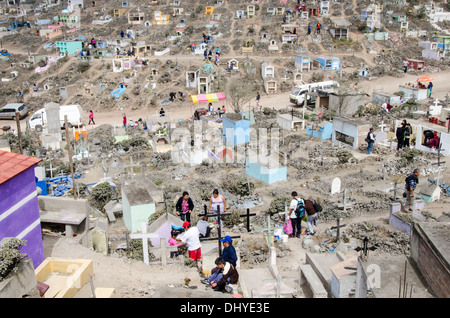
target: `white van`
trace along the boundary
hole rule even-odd
[[[295,87],[291,94],[290,95],[290,102],[295,104],[299,106],[304,103],[304,101],[305,93],[310,92],[314,92],[318,90],[319,89],[325,89],[338,88],[340,84],[336,81],[323,81],[325,82],[321,82],[299,85],[295,86]],[[308,100],[312,97],[308,95]]]
[[[70,128],[74,126],[78,127],[82,126],[82,111],[80,105],[67,105],[63,106],[60,106],[60,124],[63,129],[65,125],[65,116],[67,115],[68,128]],[[45,107],[35,112],[31,117],[29,121],[30,128],[37,131],[41,132],[47,124],[47,117]]]

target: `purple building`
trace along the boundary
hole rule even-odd
[[[36,187],[34,168],[42,159],[27,156],[0,150],[0,241],[6,237],[13,237],[27,241],[26,245],[22,247],[21,252],[27,254],[29,258],[33,261],[34,268],[38,267],[44,259],[44,253],[41,230],[40,218]]]

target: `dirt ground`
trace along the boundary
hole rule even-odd
[[[128,99],[112,100],[108,93],[94,97],[85,96],[84,85],[98,84],[100,78],[108,83],[108,90],[117,86],[128,72],[114,73],[103,65],[111,63],[112,59],[95,59],[88,72],[81,74],[75,70],[78,60],[71,58],[52,74],[35,75],[31,70],[20,70],[19,78],[9,86],[15,91],[24,86],[19,84],[33,78],[41,89],[49,80],[53,86],[69,85],[75,92],[63,104],[82,104],[85,124],[88,124],[88,110],[93,108],[95,125],[86,125],[88,134],[101,125],[122,126],[122,113],[126,113],[128,120],[157,118],[160,107],[158,103],[167,97],[169,91],[184,91],[185,71],[189,66],[203,67],[203,56],[182,52],[176,55],[168,55],[150,59],[150,63],[165,72],[168,62],[175,62],[180,68],[169,83],[157,83],[158,96],[156,106],[150,106],[151,95],[143,91],[136,97],[132,92],[139,85],[132,81],[127,89]],[[115,287],[114,298],[142,298],[168,296],[187,297],[189,291],[205,291],[204,285],[200,283],[201,277],[197,269],[185,266],[169,265],[164,268],[158,265],[147,266],[142,262],[120,257],[114,248],[120,241],[111,242],[111,254],[107,256],[83,247],[72,240],[53,234],[44,234],[44,253],[46,257],[81,258],[92,259],[94,264],[94,287]],[[346,225],[345,229],[362,222],[383,226],[388,224],[389,210],[378,207],[377,197],[367,197],[364,191],[368,192],[385,189],[393,186],[393,175],[383,179],[366,180],[368,176],[380,176],[383,162],[398,159],[395,151],[368,156],[360,150],[350,151],[360,163],[336,168],[311,171],[303,171],[288,165],[288,179],[269,185],[258,182],[254,191],[263,196],[264,203],[251,209],[259,216],[264,215],[270,203],[278,196],[289,196],[294,189],[304,198],[317,197],[336,203],[341,199],[338,195],[330,196],[328,187],[334,177],[340,177],[343,182],[357,186],[351,189],[350,198],[367,205],[374,205],[373,209],[342,220]],[[372,80],[358,79],[358,88],[371,96],[375,91],[390,93],[398,92],[398,85],[416,81],[419,76],[429,75],[434,77],[433,98],[444,100],[449,91],[450,68],[442,71],[428,74],[414,72],[400,75],[402,77],[384,76]],[[268,61],[273,63],[278,71],[288,68],[288,62],[293,62],[294,53],[260,54],[244,55],[230,48],[230,52],[221,56],[221,72],[225,72],[224,63],[233,57],[242,61],[249,58],[259,70],[259,64]],[[286,244],[289,254],[277,260],[282,274],[292,272],[300,264],[305,262],[306,251],[302,246],[303,238],[297,239],[291,238]],[[218,182],[231,173],[240,175],[243,169],[234,168],[197,173],[194,168],[187,168],[190,173],[181,180],[170,180],[166,184],[176,184],[183,189],[188,187],[190,182],[198,182],[209,178]],[[321,47],[319,52],[305,54],[318,56],[324,55],[343,58],[350,55],[364,61],[371,68],[377,66],[374,54],[367,53],[362,32],[351,32],[352,40],[361,44],[362,50],[350,53],[336,50],[329,52]],[[192,104],[187,97],[185,102],[178,101],[163,107],[171,120],[189,119],[196,108],[206,107],[207,104]],[[281,92],[274,95],[261,94],[261,108],[280,110],[303,109],[289,103],[289,92]],[[30,101],[34,111],[58,96],[55,89],[36,98],[25,93],[25,102]],[[335,219],[320,220],[313,241],[318,245],[329,237],[325,230],[337,224]],[[427,204],[426,208],[435,218],[448,211],[450,199],[442,195],[440,202]],[[14,39],[9,43],[3,43],[10,53],[19,55],[22,60],[29,48],[27,42]],[[84,172],[83,183],[97,182],[104,176],[102,168],[98,164]],[[260,28],[261,20],[250,20],[243,22],[232,18],[230,30],[235,31],[237,23],[243,31],[250,26]],[[307,148],[319,144],[318,140],[309,139],[296,154],[296,159],[308,159]],[[110,234],[119,237],[126,232],[123,222],[120,218],[110,228]],[[74,298],[88,298],[92,296],[91,288],[87,283]],[[252,237],[258,237],[263,240],[262,234],[234,233],[228,228],[225,234],[242,236],[242,240]],[[149,81],[144,74],[149,75],[148,69],[137,75],[140,86]],[[241,262],[241,268],[267,267],[267,263],[257,265]],[[88,38],[97,37],[96,30],[91,26],[84,34]],[[0,125],[16,128],[16,121],[2,120]],[[224,105],[231,111],[227,102],[213,102],[214,110]],[[158,173],[169,178],[173,177],[170,172],[153,170],[151,173]],[[316,176],[323,187],[315,190],[312,186]],[[350,73],[361,67],[356,64],[354,67],[343,68],[343,72]],[[186,279],[190,279],[190,286],[198,287],[191,290],[183,287]],[[25,131],[28,117],[20,121],[21,131]],[[449,184],[450,173],[446,170],[442,179]],[[113,30],[109,26],[110,34],[120,34],[117,24]],[[308,81],[313,72],[304,72],[304,82]],[[378,52],[384,48],[382,42],[374,44]],[[349,250],[345,256],[357,256],[357,251]],[[353,11],[358,14],[357,1],[353,0]],[[256,90],[255,97],[250,102],[250,108],[255,109]],[[226,2],[224,8],[235,10],[231,3]],[[200,40],[200,33],[191,36],[193,41]],[[263,223],[254,222],[254,228],[265,227]],[[203,297],[219,297],[213,293],[206,293]],[[309,37],[302,45],[306,46],[313,41]],[[331,78],[339,76],[339,72],[330,72]],[[237,79],[236,75],[227,77],[228,82]],[[217,40],[229,44],[231,38]],[[423,175],[421,179],[422,185],[428,176]],[[301,36],[307,31],[303,29],[298,31]],[[5,64],[4,71],[13,70]],[[281,24],[281,17],[275,17],[276,21]],[[34,47],[41,48],[44,40]],[[258,71],[255,76],[261,83]],[[282,77],[277,74],[280,84]],[[394,70],[396,65],[388,65]],[[362,176],[358,181],[358,171]],[[345,17],[343,9],[341,17]]]

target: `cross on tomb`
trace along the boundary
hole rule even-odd
[[[381,132],[384,132],[384,128],[388,125],[384,124],[384,121],[382,120],[380,125],[377,126],[381,128]]]
[[[266,237],[268,245],[269,250],[270,252],[271,246],[271,238],[274,233],[274,231],[271,226],[270,217],[270,215],[268,215],[267,218],[267,228],[257,229],[253,231],[256,232],[265,232],[264,234]]]
[[[133,233],[128,236],[132,239],[142,239],[144,263],[148,265],[149,265],[148,242],[148,239],[153,238],[160,238],[159,234],[155,233],[147,233],[147,224],[144,222],[142,222],[141,233]],[[127,248],[128,246],[128,241],[127,243]]]
[[[435,99],[434,104],[435,107],[439,106],[438,103],[439,105],[439,101],[436,97],[436,101]]]
[[[221,218],[222,216],[231,215],[231,213],[221,213],[220,211],[220,207],[221,206],[217,205],[217,214],[211,213],[213,214],[208,214],[207,211],[207,207],[208,206],[204,205],[204,214],[200,214],[197,216],[201,217],[205,216],[209,218],[210,217],[215,217],[217,218],[218,230],[218,237],[214,238],[200,238],[200,241],[210,241],[217,240],[218,244],[219,254],[220,257],[222,254],[222,246],[220,240],[223,238],[221,234],[221,225],[220,227],[221,222]],[[240,238],[240,236],[229,236],[232,238]]]
[[[250,232],[250,218],[251,216],[255,216],[257,214],[255,213],[250,214],[250,210],[251,209],[247,208],[247,213],[239,216],[240,217],[246,217],[247,221],[246,228],[247,228],[247,232]]]
[[[50,177],[53,178],[53,171],[56,170],[57,170],[57,168],[53,168],[52,163],[52,161],[50,161],[50,165],[49,169],[45,169],[46,171],[50,171]]]
[[[398,185],[397,180],[394,184],[394,189],[390,190],[394,192],[394,196],[393,200],[396,201],[397,192],[398,188],[397,190],[397,183]]]
[[[360,255],[361,258],[364,259],[368,257],[369,250],[375,251],[377,248],[375,243],[375,245],[370,247],[368,246],[369,242],[369,240],[367,237],[363,237],[365,238],[362,241],[362,246],[360,247],[355,248],[354,250],[358,252],[359,251],[361,252]]]
[[[442,145],[442,143],[440,143],[438,149],[438,162],[436,163],[432,163],[432,165],[437,165],[439,168],[441,164],[445,163],[445,161],[443,162],[440,161],[441,154],[441,150],[445,150],[446,149],[441,149]]]

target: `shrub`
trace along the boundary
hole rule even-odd
[[[105,205],[114,197],[115,193],[108,182],[103,182],[94,187],[91,194],[91,199],[92,205],[93,205],[101,211],[102,211]]]
[[[20,240],[16,238],[12,238],[2,245],[0,249],[0,282],[7,277],[10,273],[14,273],[17,265],[21,262],[21,260],[29,255],[19,253],[21,248],[21,247],[25,245],[27,241],[25,240]]]
[[[77,69],[80,73],[84,73],[85,72],[90,68],[90,64],[87,62],[80,62],[77,67]]]
[[[415,157],[419,154],[419,151],[415,149],[406,149],[401,155],[401,159],[403,162],[405,166],[413,162]]]
[[[341,150],[337,151],[336,155],[341,163],[347,163],[353,156],[349,151],[345,150]]]

